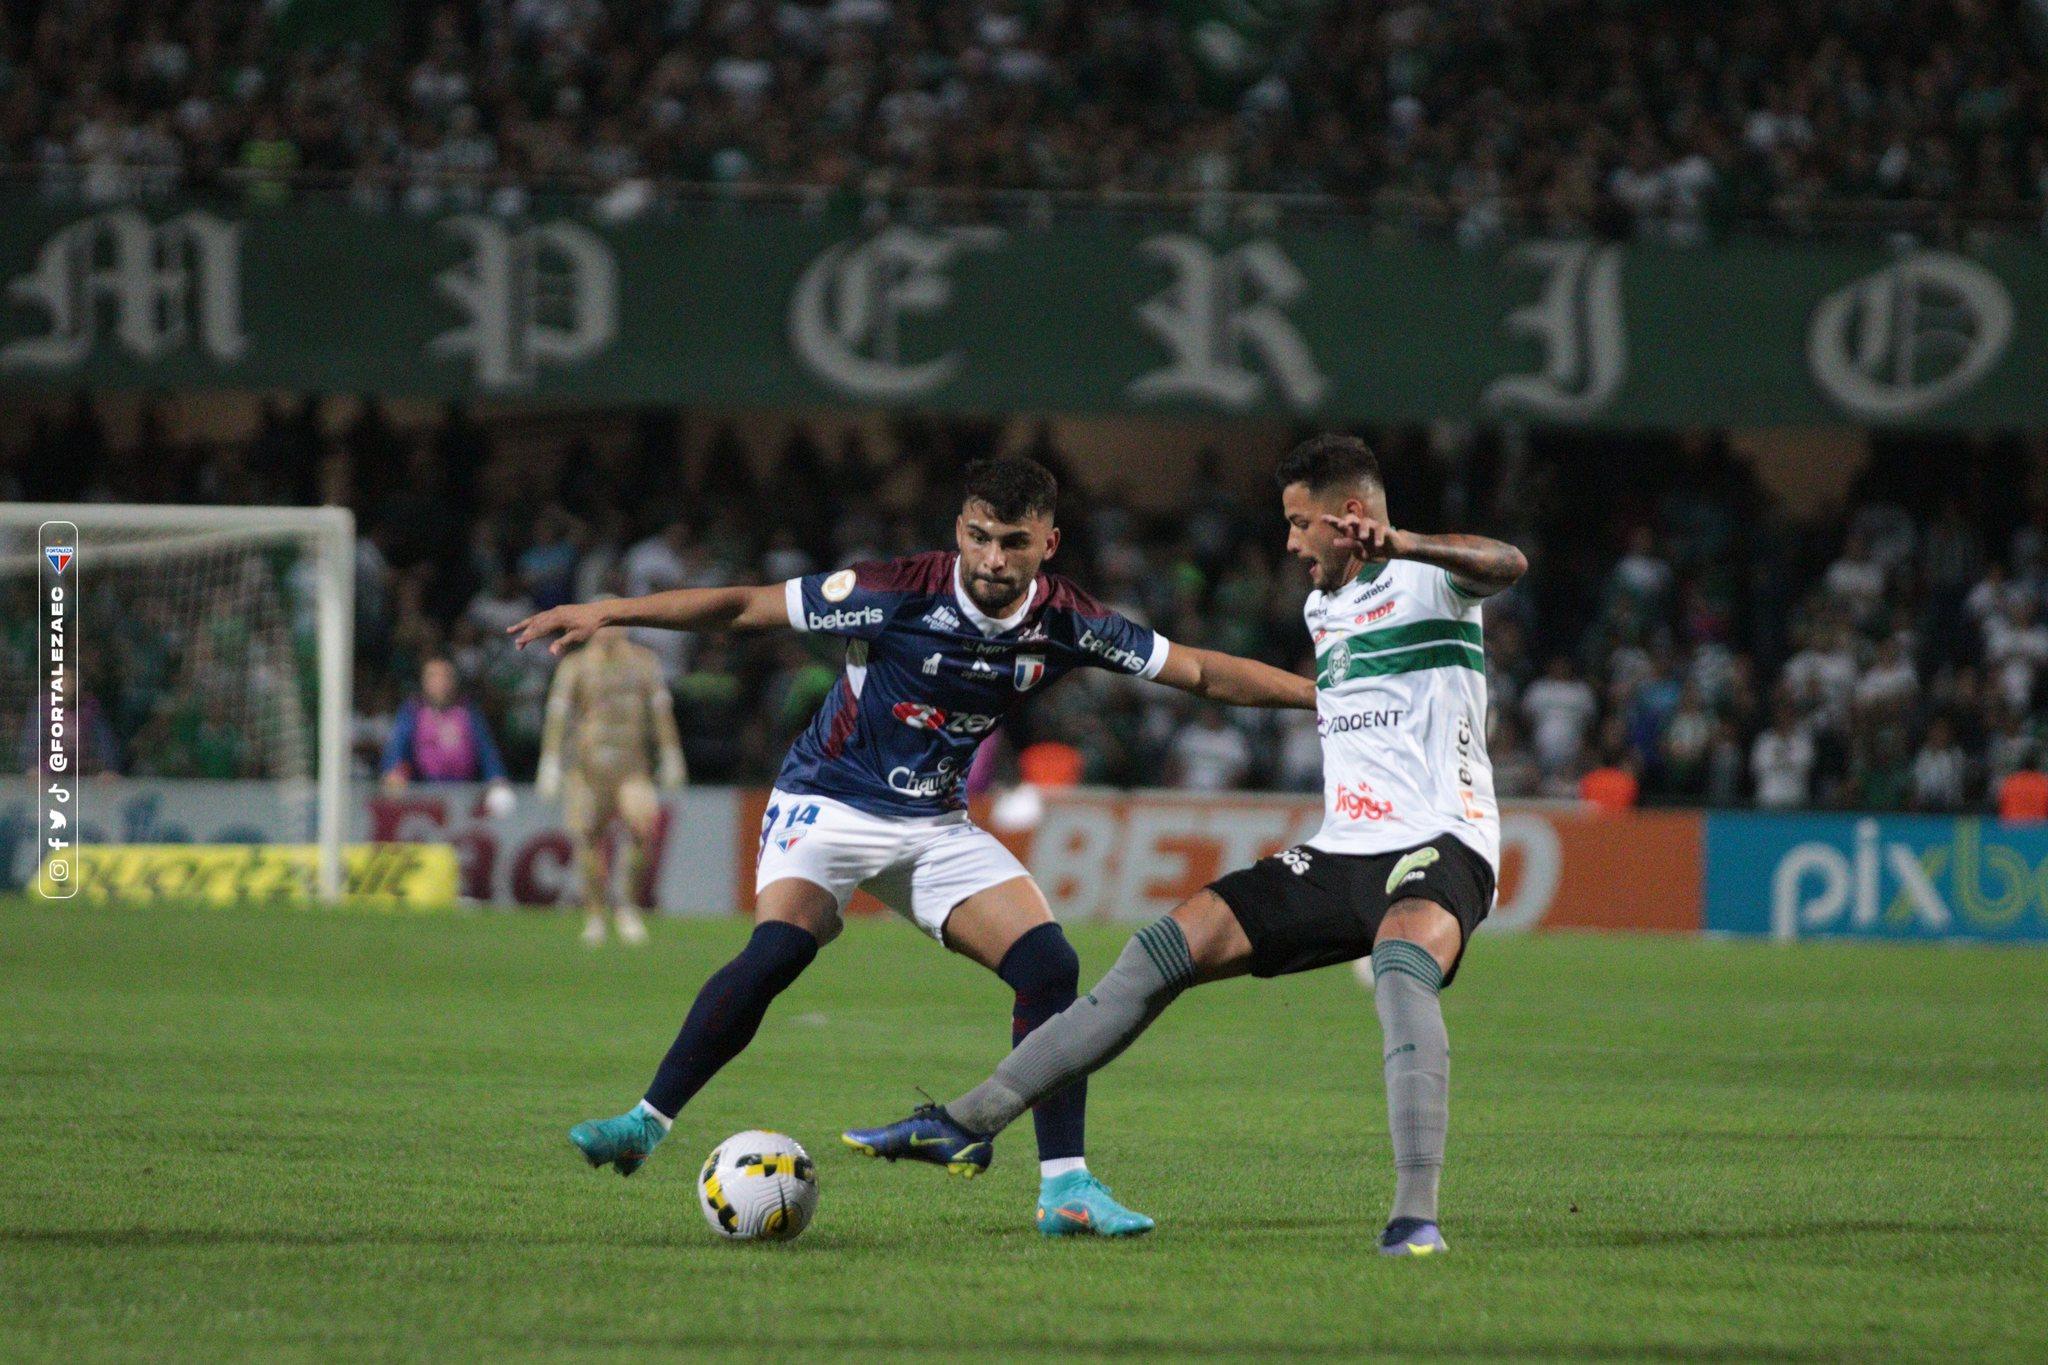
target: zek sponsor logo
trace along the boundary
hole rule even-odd
[[[1846,850],[1841,839],[1810,839],[1790,846],[1776,859],[1769,881],[1769,925],[1772,936],[1787,940],[1810,936],[2048,938],[2048,848],[2004,826],[1976,819],[1887,821],[1866,818],[1853,821]]]

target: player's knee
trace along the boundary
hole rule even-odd
[[[998,968],[998,976],[1017,992],[1020,999],[1043,1003],[1057,1002],[1060,1008],[1077,994],[1080,967],[1078,955],[1057,923],[1044,923],[1026,932],[1006,952]]]
[[[1393,941],[1405,941],[1415,944],[1429,953],[1446,973],[1450,971],[1462,948],[1463,934],[1457,919],[1443,906],[1433,901],[1411,896],[1394,904],[1383,919],[1375,938],[1375,947]]]

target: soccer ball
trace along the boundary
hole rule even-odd
[[[697,1187],[702,1211],[713,1231],[731,1240],[792,1240],[803,1232],[815,1214],[819,1196],[814,1163],[799,1143],[782,1133],[748,1129],[725,1140],[705,1159]]]

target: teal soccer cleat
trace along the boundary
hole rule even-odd
[[[630,1176],[640,1168],[668,1132],[654,1116],[637,1107],[616,1117],[579,1123],[569,1131],[569,1137],[592,1167],[612,1165],[621,1176]]]
[[[1043,1181],[1037,1215],[1039,1230],[1048,1237],[1084,1235],[1111,1237],[1136,1236],[1153,1230],[1155,1220],[1120,1205],[1102,1182],[1084,1169]]]

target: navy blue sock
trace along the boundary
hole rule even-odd
[[[1026,933],[1009,948],[998,967],[998,976],[1017,992],[1012,1031],[1013,1047],[1040,1025],[1067,1008],[1077,997],[1079,958],[1057,923],[1046,923]],[[1085,1117],[1087,1084],[1084,1078],[1040,1100],[1033,1111],[1040,1161],[1083,1157],[1085,1150]]]
[[[645,1097],[647,1104],[671,1119],[726,1064],[750,1044],[772,1000],[798,978],[816,956],[820,945],[813,934],[792,924],[771,921],[758,924],[744,950],[709,979],[701,989],[676,1040],[663,1059]]]

